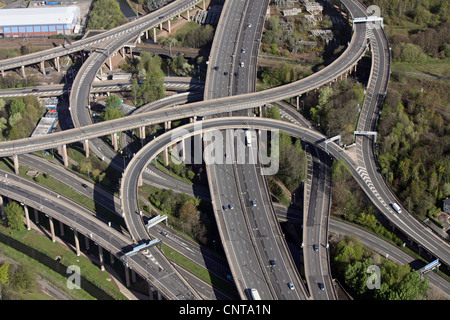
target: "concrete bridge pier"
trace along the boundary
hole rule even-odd
[[[165,129],[167,131],[171,129],[171,121],[169,121],[171,120],[167,121],[164,123]]]
[[[28,206],[27,205],[23,205],[25,216],[27,228],[27,230],[31,230],[31,225],[30,221],[29,216]]]
[[[169,18],[168,23],[168,32],[170,35],[171,31],[171,23]]]
[[[165,148],[163,152],[163,159],[165,166],[168,166],[169,164],[169,153],[168,148]]]
[[[118,144],[117,137],[117,133],[112,133],[111,136],[111,141],[115,152],[119,151],[118,150]]]
[[[40,70],[43,75],[45,75],[45,61],[41,61],[40,64]]]
[[[153,28],[153,39],[154,43],[157,43],[157,41],[156,28]]]
[[[134,270],[131,270],[131,281],[134,283],[136,283],[136,274]]]
[[[54,59],[55,69],[58,71],[56,72],[60,72],[60,61],[59,57],[55,57]]]
[[[144,143],[146,138],[145,127],[139,127],[139,136],[141,141],[141,145],[144,146]]]
[[[49,216],[48,215],[49,220],[51,235],[52,242],[55,242],[56,240],[54,226],[53,218]]]
[[[64,166],[68,167],[68,158],[67,151],[67,147],[64,143],[61,148],[61,152],[60,152],[63,159]]]
[[[38,210],[35,208],[33,208],[35,220],[36,225],[37,224],[39,224],[39,219]]]
[[[26,78],[25,67],[26,66],[21,66],[21,73],[23,78]]]
[[[60,231],[61,237],[64,236],[64,225],[60,220],[59,224],[60,228]]]
[[[80,256],[80,250],[79,239],[77,230],[73,230],[74,232],[74,238],[76,250],[76,255],[79,256]]]
[[[101,271],[104,271],[105,270],[104,263],[103,254],[102,247],[98,244],[97,244],[99,252],[99,257],[100,267]]]
[[[19,155],[15,154],[13,156],[13,163],[16,176],[17,175],[19,175],[19,165],[18,156]]]
[[[0,194],[0,208],[2,219],[5,219],[6,217],[4,210],[4,205],[3,198]]]
[[[86,250],[89,250],[90,246],[90,241],[88,237],[87,236],[83,237],[85,238],[85,244]]]
[[[3,70],[1,70],[1,75],[3,79],[5,75],[5,71]]]
[[[159,25],[159,29],[162,30],[163,29],[162,24],[161,22]]]
[[[83,146],[85,153],[86,158],[90,157],[89,156],[90,151],[89,150],[89,143],[88,139],[85,139],[83,142]]]
[[[187,11],[187,21],[190,21],[190,12],[188,8]]]
[[[130,280],[129,269],[126,265],[125,267],[125,279],[126,277],[125,281],[126,279],[125,283],[127,288],[131,287],[130,286]]]
[[[110,263],[113,264],[114,264],[114,256],[112,252],[110,252]]]

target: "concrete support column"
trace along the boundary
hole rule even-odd
[[[51,217],[49,217],[49,221],[51,234],[52,242],[55,242],[56,241],[54,227],[53,218]]]
[[[139,135],[141,142],[142,146],[144,146],[144,142],[146,138],[146,136],[145,127],[140,127],[139,130]]]
[[[3,79],[5,75],[4,70],[1,70],[1,75]]]
[[[86,250],[89,250],[90,246],[90,241],[88,237],[86,235],[85,237],[85,244]]]
[[[170,35],[171,31],[171,23],[169,18],[168,23],[168,32]]]
[[[166,131],[171,129],[171,121],[169,121],[171,120],[167,121],[164,123],[165,127],[165,129]]]
[[[140,44],[141,42],[141,38],[142,34],[140,34],[137,39],[137,43]]]
[[[24,78],[26,78],[25,67],[23,66],[21,66],[21,71],[23,79]]]
[[[262,117],[263,115],[263,107],[261,106],[259,106],[259,116]]]
[[[110,252],[110,263],[113,264],[114,264],[114,256],[112,252]]]
[[[297,96],[296,99],[296,109],[299,110],[300,98],[300,96]]]
[[[154,300],[154,293],[155,289],[154,288],[150,283],[148,283],[149,289],[149,300]]]
[[[35,219],[35,223],[38,224],[39,224],[39,219],[38,210],[34,208],[33,208]]]
[[[130,283],[129,268],[127,267],[125,267],[125,273],[126,283],[126,287],[128,288],[130,287]]]
[[[203,10],[206,11],[206,0],[203,0]]]
[[[113,70],[112,59],[112,57],[109,57],[109,66],[108,66],[111,71]]]
[[[0,194],[0,208],[2,219],[5,219],[6,217],[4,210],[4,205],[3,198]]]
[[[45,75],[45,63],[46,62],[42,61],[40,63],[40,69],[42,74]]]
[[[147,29],[145,32],[146,40],[150,39],[149,38],[149,32]]]
[[[62,144],[61,152],[62,154],[61,155],[63,159],[64,166],[68,167],[68,161],[67,148],[65,144],[63,146]]]
[[[118,133],[113,133],[112,135],[111,133],[111,139],[114,150],[115,151],[117,152],[118,150],[117,134]]]
[[[74,238],[76,250],[76,255],[79,256],[80,256],[81,252],[80,251],[79,239],[77,230],[74,230]]]
[[[188,8],[187,11],[187,21],[190,21],[190,12]]]
[[[153,28],[153,37],[154,43],[157,43],[156,28]]]
[[[159,24],[159,29],[162,30],[162,23]]]
[[[28,206],[27,205],[23,205],[24,209],[25,216],[27,228],[27,230],[31,230],[31,226],[29,216]]]
[[[90,157],[89,156],[90,151],[89,150],[89,142],[86,138],[83,142],[83,146],[85,153],[86,158]]]
[[[55,57],[54,59],[54,63],[57,71],[60,72],[60,62],[59,57]]]
[[[163,152],[163,159],[165,166],[168,166],[169,164],[169,155],[168,148],[165,148]]]
[[[97,244],[98,245],[99,255],[99,259],[101,271],[104,271],[105,270],[104,265],[103,253],[102,248],[101,246]]]
[[[136,274],[134,270],[131,270],[131,279],[133,283],[136,283]]]
[[[64,225],[60,220],[59,224],[60,228],[60,232],[61,236],[64,236]]]
[[[125,58],[125,52],[124,47],[123,47],[119,50],[122,58]]]
[[[15,173],[17,175],[19,175],[19,166],[18,155],[14,154],[16,155],[13,155],[13,161]]]

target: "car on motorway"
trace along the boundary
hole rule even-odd
[[[231,208],[231,211],[234,207],[233,204],[229,204],[228,206],[230,210]]]
[[[391,207],[398,213],[400,214],[402,211],[398,204],[396,203],[390,203]]]
[[[314,251],[316,251],[317,252],[319,248],[317,244],[314,244],[313,247]]]
[[[252,207],[253,205],[255,208],[256,204],[256,200],[251,200]]]
[[[245,63],[244,65],[244,62],[240,61],[242,62],[239,63],[240,67],[244,67]]]
[[[225,71],[224,74],[226,77],[228,74],[228,72]]]
[[[35,88],[31,90],[34,92],[36,92],[40,90],[36,88]]]
[[[234,73],[235,77],[239,77],[239,73],[237,72]]]
[[[295,288],[293,283],[291,281],[290,283],[289,281],[288,286],[290,290],[294,290]]]
[[[215,70],[219,70],[219,66],[215,66],[214,69]]]
[[[168,234],[166,231],[162,230],[161,233],[163,236],[167,236]]]
[[[319,289],[323,291],[324,290],[325,290],[324,284],[322,283],[318,283],[318,285]]]
[[[87,188],[88,187],[87,184],[83,183],[80,185],[84,188]]]
[[[246,51],[245,47],[244,49],[243,47],[241,50],[241,53],[245,53]]]
[[[252,27],[252,24],[250,23],[248,23],[247,27],[250,28]]]
[[[276,264],[275,260],[274,259],[270,259],[272,260],[269,260],[269,263],[270,267],[274,267]]]
[[[223,205],[222,208],[224,211],[227,210],[228,206],[227,208],[227,205]]]

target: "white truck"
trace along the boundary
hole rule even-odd
[[[397,203],[391,203],[392,208],[398,213],[400,214],[402,212],[401,209]]]
[[[247,146],[250,147],[251,147],[252,140],[251,135],[251,131],[247,130],[246,133],[245,141]]]
[[[253,300],[261,300],[261,298],[257,290],[253,288],[251,288],[250,291],[250,295]]]

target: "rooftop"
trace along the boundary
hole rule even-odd
[[[5,9],[0,10],[0,26],[24,26],[41,25],[64,24],[71,24],[77,14],[78,8],[77,6],[67,6],[65,7],[55,7],[33,8]]]

